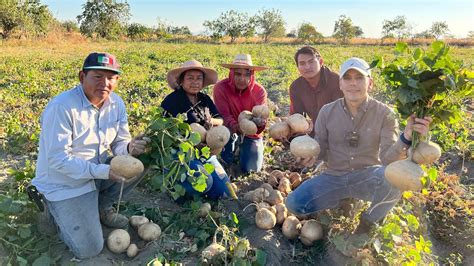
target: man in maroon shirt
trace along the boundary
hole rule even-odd
[[[309,116],[314,124],[322,106],[344,96],[339,87],[339,75],[335,72],[331,71],[328,67],[324,66],[324,62],[319,52],[315,48],[308,46],[304,46],[297,51],[294,58],[299,72],[301,76],[292,83],[289,90],[290,98],[290,114],[298,113]]]

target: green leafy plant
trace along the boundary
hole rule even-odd
[[[210,150],[207,146],[200,149],[196,147],[200,142],[200,134],[191,131],[189,124],[185,122],[186,117],[183,113],[174,118],[165,116],[163,108],[159,107],[151,111],[151,121],[144,134],[151,139],[150,151],[140,156],[140,160],[149,167],[151,174],[151,183],[153,188],[168,192],[175,200],[186,193],[181,183],[188,180],[196,191],[201,192],[206,189],[206,182],[207,178],[206,174],[211,174],[214,170],[214,165],[207,163],[203,164],[204,169],[194,170],[189,167],[189,163],[195,159],[207,159],[210,155]]]
[[[395,102],[395,107],[404,119],[413,114],[420,118],[427,116],[433,117],[432,127],[437,127],[439,134],[445,129],[460,122],[465,112],[465,101],[467,97],[472,97],[474,93],[473,83],[474,71],[467,69],[460,60],[454,60],[449,54],[450,49],[444,42],[436,41],[431,44],[431,49],[426,51],[417,47],[412,53],[406,43],[397,43],[395,50],[396,59],[385,67],[382,57],[377,57],[371,65],[383,68],[381,72],[385,79]],[[414,134],[412,146],[414,150],[419,140],[418,134]]]

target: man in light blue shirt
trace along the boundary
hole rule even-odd
[[[112,205],[118,198],[123,177],[110,170],[110,166],[106,163],[111,156],[128,154],[136,156],[144,152],[148,139],[142,136],[138,136],[132,139],[129,132],[126,109],[123,101],[114,91],[118,84],[120,67],[114,55],[104,53],[91,53],[85,60],[82,69],[79,73],[80,85],[56,96],[47,105],[41,117],[41,131],[36,173],[32,183],[43,196],[48,210],[58,227],[60,236],[77,258],[88,258],[101,253],[104,241],[100,222],[111,227],[125,227],[128,221],[126,217],[114,212]],[[141,178],[137,176],[124,185],[124,193],[131,191]]]

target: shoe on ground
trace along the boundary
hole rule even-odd
[[[116,212],[117,211],[113,208],[108,208],[110,209],[102,210],[100,212],[100,219],[103,225],[107,226],[108,227],[121,229],[125,229],[128,227],[128,223],[129,219],[126,216]]]

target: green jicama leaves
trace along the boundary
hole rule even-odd
[[[404,119],[412,114],[416,114],[419,117],[429,116],[433,118],[432,127],[447,127],[461,121],[463,114],[466,98],[473,96],[473,71],[466,68],[462,61],[452,59],[449,54],[450,48],[446,44],[441,41],[436,41],[431,44],[430,49],[424,50],[418,47],[412,52],[406,43],[398,43],[395,48],[396,59],[386,66],[382,57],[378,57],[372,62],[371,67],[375,66],[381,68],[381,74],[384,78],[389,88],[390,96],[394,102],[394,106]]]
[[[196,191],[201,192],[207,188],[206,182],[207,178],[206,174],[210,174],[215,170],[212,164],[204,164],[204,168],[199,170],[194,170],[190,169],[189,164],[192,160],[203,157],[210,158],[210,152],[208,146],[201,149],[196,147],[200,142],[200,134],[192,132],[188,123],[184,122],[187,118],[183,115],[179,115],[175,118],[164,116],[163,108],[159,107],[151,111],[151,118],[147,129],[145,135],[151,139],[150,150],[146,153],[140,156],[140,160],[146,165],[150,167],[152,176],[151,181],[151,185],[156,189],[169,192],[174,199],[184,195],[185,191],[180,184],[187,179]]]

